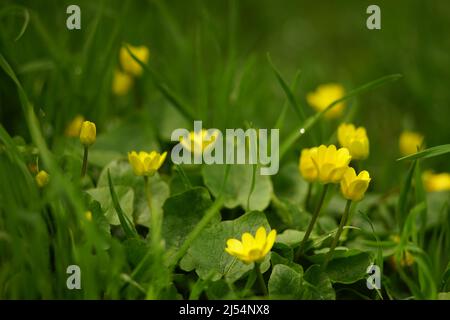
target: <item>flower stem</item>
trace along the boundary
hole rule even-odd
[[[160,218],[158,212],[152,208],[152,195],[151,188],[148,176],[144,176],[144,187],[146,199],[150,214],[151,237],[151,241],[154,245],[158,243],[159,243],[160,235]]]
[[[82,168],[81,173],[81,177],[84,177],[86,175],[88,162],[88,146],[84,146],[84,152]]]
[[[310,205],[310,201],[312,192],[312,188],[313,184],[310,182],[308,182],[308,187],[307,194],[306,194],[304,207],[306,211],[309,211]]]
[[[256,263],[255,261],[255,267],[254,267],[257,277],[261,292],[262,292],[264,296],[266,296],[268,295],[268,291],[260,268],[260,263]]]
[[[321,208],[323,204],[328,188],[329,184],[325,184],[321,194],[320,199],[315,211],[309,224],[304,237],[296,253],[295,258],[298,260],[303,253],[304,247],[312,231],[316,221],[320,213]]]
[[[341,219],[340,224],[330,247],[330,249],[328,253],[322,266],[322,269],[325,270],[327,266],[329,261],[331,260],[334,253],[334,251],[339,241],[339,239],[344,228],[347,222],[347,221],[349,214],[352,201],[351,200],[347,200],[344,213]]]

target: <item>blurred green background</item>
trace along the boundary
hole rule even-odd
[[[268,52],[288,83],[294,79],[297,69],[301,71],[300,80],[295,89],[297,100],[306,106],[305,95],[319,84],[329,82],[341,82],[348,90],[385,75],[399,73],[403,75],[402,79],[371,91],[351,100],[347,109],[358,106],[355,123],[367,127],[371,144],[371,157],[365,164],[377,177],[373,186],[381,191],[399,182],[393,174],[401,165],[394,162],[398,156],[398,134],[405,129],[417,130],[425,135],[427,147],[450,142],[450,133],[447,122],[450,117],[449,101],[450,39],[447,35],[450,27],[450,3],[446,1],[375,1],[381,8],[382,30],[366,29],[366,9],[374,1],[189,1],[33,1],[6,1],[0,6],[0,51],[17,73],[45,126],[46,138],[55,146],[67,123],[78,113],[96,122],[100,133],[113,130],[115,123],[136,114],[143,115],[156,138],[154,144],[168,142],[171,130],[180,126],[191,127],[193,122],[185,120],[158,91],[148,74],[138,80],[131,94],[118,98],[111,94],[112,71],[118,66],[118,52],[122,43],[149,46],[151,55],[149,64],[159,77],[193,112],[196,118],[204,120],[205,126],[222,128],[243,127],[247,122],[257,127],[272,128],[286,100],[265,56]],[[20,135],[28,139],[27,129],[13,82],[0,70],[0,121],[11,135]],[[66,7],[77,3],[81,9],[82,30],[69,31],[66,27]],[[299,123],[290,107],[281,130],[281,140]],[[438,171],[450,170],[445,156],[426,163]],[[305,138],[289,156],[296,158],[301,147],[312,143]],[[23,36],[16,40],[25,22],[24,8],[30,13]],[[118,151],[126,151],[126,146],[115,143]],[[339,122],[331,122],[331,127],[336,127]],[[314,109],[306,107],[310,115]]]

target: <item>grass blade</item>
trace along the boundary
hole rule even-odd
[[[156,87],[167,100],[184,116],[189,120],[194,121],[195,117],[190,108],[178,97],[176,95],[149,66],[138,59],[132,52],[128,46],[126,46],[127,51],[134,60],[141,65],[142,68],[150,75],[153,80]]]
[[[433,147],[431,147],[411,155],[407,156],[397,159],[397,161],[409,160],[413,160],[430,158],[434,157],[448,153],[450,153],[450,144],[444,144],[446,145],[441,145]]]
[[[300,120],[301,121],[303,122],[306,118],[303,110],[299,105],[297,102],[293,93],[287,84],[284,80],[281,74],[278,70],[273,63],[271,59],[270,54],[267,54],[267,58],[271,67],[271,68],[275,75],[279,83],[286,95],[290,104]]]
[[[283,105],[282,111],[281,112],[275,124],[274,128],[281,129],[283,125],[284,121],[284,120],[288,106],[288,102],[286,101]],[[300,71],[298,70],[291,85],[290,90],[293,91],[294,91],[297,86],[300,75]]]
[[[415,169],[417,163],[415,160],[411,165],[405,178],[402,185],[397,205],[396,212],[397,223],[400,231],[402,230],[404,222],[406,218],[407,212],[407,202],[410,189],[411,190]]]
[[[119,220],[124,231],[127,237],[130,238],[137,237],[137,233],[133,226],[132,225],[131,221],[130,221],[123,211],[121,207],[111,179],[110,171],[108,168],[108,180],[109,188],[114,207],[118,216]]]

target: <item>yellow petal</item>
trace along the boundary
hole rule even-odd
[[[244,251],[248,252],[255,247],[255,241],[253,237],[250,233],[247,232],[242,235],[242,242],[244,249]]]
[[[265,246],[262,252],[262,255],[264,256],[268,255],[267,254],[272,248],[276,238],[276,230],[274,229],[270,231],[267,237]]]
[[[130,153],[129,152],[128,157],[129,161],[135,175],[140,176],[144,175],[144,165],[140,159],[139,155],[135,152],[134,151]]]
[[[265,228],[261,226],[257,231],[255,237],[256,246],[262,251],[264,248],[266,241],[266,232]]]
[[[243,252],[243,248],[242,244],[239,240],[235,239],[228,239],[227,242],[227,249],[232,252],[242,254]]]

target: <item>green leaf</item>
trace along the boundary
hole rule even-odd
[[[187,253],[180,262],[180,266],[183,270],[188,271],[195,269],[200,278],[205,279],[209,276],[212,271],[216,273],[212,278],[212,282],[224,277],[231,282],[240,278],[247,272],[253,269],[253,264],[245,264],[234,257],[225,252],[226,245],[226,241],[231,238],[241,239],[242,233],[249,232],[255,234],[257,229],[262,226],[269,230],[269,225],[265,216],[262,212],[252,211],[232,221],[224,221],[204,229],[200,236],[194,240]],[[269,255],[267,255],[261,267],[263,273],[269,266]]]
[[[225,185],[223,194],[225,207],[230,208],[234,208],[238,206],[245,208],[247,207],[248,198],[252,185],[252,178],[253,170],[252,165],[230,165],[230,170],[228,179]],[[249,203],[250,210],[264,210],[269,205],[273,188],[269,176],[260,175],[258,167],[256,174],[254,189],[251,195]],[[225,174],[226,167],[222,165],[208,165],[202,167],[202,172],[205,184],[210,190],[213,195],[217,196],[221,190]]]
[[[298,163],[294,162],[289,162],[282,166],[281,167],[278,174],[273,176],[272,178],[275,194],[282,200],[288,200],[296,205],[303,205],[305,199],[308,191],[308,182],[302,179],[299,172]]]
[[[149,227],[150,225],[150,213],[145,195],[144,180],[142,177],[136,176],[128,162],[123,160],[114,160],[104,167],[99,177],[98,183],[98,187],[108,186],[107,172],[110,170],[112,178],[116,187],[131,187],[134,192],[134,202],[133,200],[134,217],[135,223]],[[152,209],[162,211],[162,207],[170,193],[168,184],[162,180],[158,173],[154,174],[149,180],[152,196]]]
[[[424,150],[418,152],[414,154],[410,155],[397,159],[397,161],[412,160],[431,158],[434,157],[448,153],[450,153],[450,144],[445,144],[447,145],[441,145],[433,147],[428,148]]]
[[[271,259],[272,267],[274,267],[279,264],[285,265],[296,271],[300,273],[303,273],[303,269],[302,266],[285,257],[282,256],[273,250],[272,249],[271,255]]]
[[[162,229],[162,233],[166,241],[166,248],[171,249],[179,249],[179,248],[185,240],[187,236],[201,219],[206,211],[212,204],[209,193],[205,188],[200,187],[196,187],[185,192],[169,197],[165,202],[163,207],[164,215],[164,219]],[[213,224],[220,222],[220,214],[217,214],[215,218],[210,222]]]
[[[371,254],[364,252],[359,254],[348,257],[335,259],[331,260],[328,265],[326,271],[329,277],[332,282],[339,283],[350,284],[355,282],[368,276],[366,271],[369,266],[373,261],[373,258]]]
[[[305,234],[305,232],[296,230],[289,229],[287,230],[277,236],[276,242],[282,243],[292,247],[294,247],[298,246],[303,239]]]
[[[120,221],[118,216],[114,208],[114,204],[110,192],[109,187],[101,187],[99,188],[94,188],[86,190],[86,193],[90,195],[92,199],[99,202],[106,217],[109,223],[113,225],[120,225]],[[120,206],[125,215],[132,221],[133,203],[134,198],[134,194],[133,190],[129,187],[121,186],[116,186],[115,190]]]
[[[108,126],[107,131],[104,131],[99,134],[94,145],[89,150],[89,158],[90,162],[98,166],[105,166],[113,160],[123,158],[131,151],[144,151],[159,150],[159,144],[157,143],[153,128],[150,124],[153,120],[149,114],[150,113],[136,112],[122,120],[115,122]]]
[[[326,273],[322,272],[319,265],[313,265],[307,269],[304,275],[304,290],[303,297],[304,299],[321,300],[336,300],[336,295],[332,285],[331,281]]]
[[[281,264],[274,265],[274,267],[268,283],[268,288],[269,294],[271,298],[282,299],[299,299],[302,297],[303,287],[303,272],[299,272],[285,265]]]

